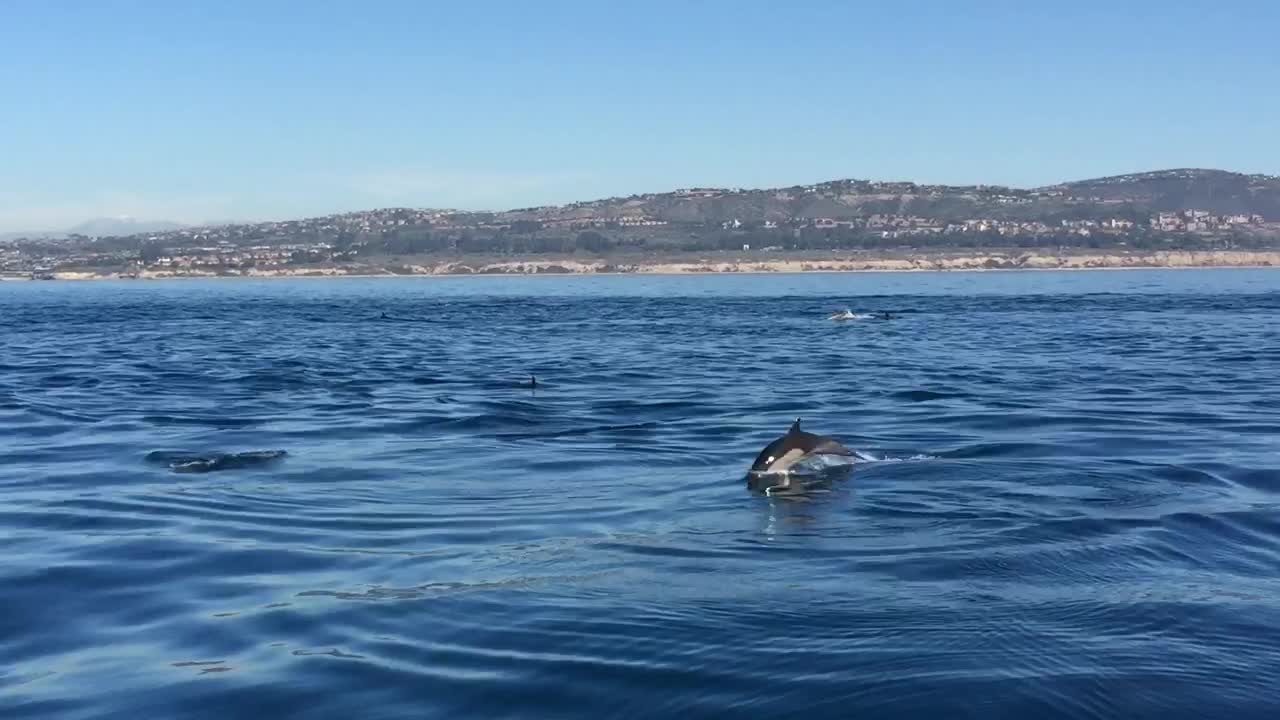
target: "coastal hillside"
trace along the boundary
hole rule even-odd
[[[1175,169],[1074,181],[1034,188],[976,185],[961,186],[850,179],[767,189],[695,187],[541,207],[485,212],[407,208],[386,208],[306,219],[196,227],[139,227],[119,223],[101,228],[133,228],[127,233],[85,231],[67,238],[35,238],[0,241],[0,272],[19,275],[66,270],[139,272],[152,271],[178,274],[354,266],[376,270],[406,264],[405,258],[544,257],[662,257],[680,253],[846,251],[931,253],[974,250],[1159,252],[1266,251],[1280,248],[1280,178],[1207,169]]]
[[[1100,178],[1066,183],[1055,187],[1070,196],[1089,199],[1097,203],[1130,203],[1150,211],[1176,212],[1191,209],[1203,209],[1216,214],[1258,214],[1270,220],[1280,219],[1280,176],[1248,175],[1218,170],[1180,169]]]
[[[1067,217],[1104,219],[1112,216],[1200,210],[1215,214],[1259,215],[1268,220],[1280,220],[1280,177],[1242,174],[1218,170],[1176,169],[1062,183],[1037,189],[987,185],[956,186],[848,179],[773,189],[697,188],[588,201],[562,206],[523,209],[496,214],[495,219],[510,222],[523,220],[555,223],[598,220],[653,220],[671,223],[779,222],[828,218],[848,219],[879,215],[911,216],[934,221],[961,221],[977,217],[1050,221]]]

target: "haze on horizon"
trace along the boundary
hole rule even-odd
[[[886,3],[649,2],[642,14],[588,2],[427,4],[398,0],[352,4],[308,2],[180,4],[153,0],[48,3],[38,0],[0,2],[0,99],[0,232],[60,230],[100,216],[195,223],[301,217],[386,206],[504,209],[702,185],[772,187],[847,177],[1024,186],[1173,167],[1196,167],[1280,173],[1280,144],[1274,139],[1280,99],[1271,89],[1280,67],[1274,43],[1280,7],[1268,2],[1077,2],[1068,8],[992,0],[962,7],[936,0],[903,10]]]

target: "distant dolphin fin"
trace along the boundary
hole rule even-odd
[[[802,432],[800,426],[801,418],[797,417],[793,424],[789,430],[789,432]]]

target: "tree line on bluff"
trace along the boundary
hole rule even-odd
[[[767,228],[753,223],[732,231],[717,224],[689,224],[652,228],[548,229],[535,222],[518,221],[507,227],[435,228],[428,226],[405,226],[379,231],[314,231],[291,233],[250,232],[231,239],[231,247],[299,245],[287,255],[290,264],[314,264],[359,257],[378,257],[448,255],[659,255],[665,253],[729,251],[798,251],[813,250],[942,252],[987,249],[1057,250],[1062,249],[1203,250],[1226,249],[1272,249],[1280,246],[1280,239],[1271,234],[1236,231],[1210,236],[1193,233],[1158,232],[1141,226],[1122,233],[1094,232],[1086,236],[1063,229],[1047,233],[1001,234],[995,231],[917,234],[894,236],[875,230],[846,227]],[[92,242],[29,241],[23,244],[24,251],[53,258],[92,249],[80,262],[92,266],[112,266],[135,259],[148,266],[167,256],[196,253],[210,244],[208,240],[147,239],[131,236],[100,238]]]
[[[1171,234],[1141,231],[1118,234],[1094,233],[1086,236],[1064,230],[1052,233],[1003,235],[995,231],[905,235],[896,237],[877,231],[843,227],[833,228],[806,227],[798,231],[765,229],[745,230],[712,230],[658,233],[613,232],[592,230],[572,232],[504,232],[401,230],[369,235],[341,234],[332,243],[335,252],[372,256],[391,256],[453,254],[527,255],[585,253],[593,254],[728,251],[757,250],[898,250],[902,249],[935,250],[993,248],[1055,249],[1060,248],[1097,249],[1119,247],[1147,250],[1160,249],[1201,250],[1229,248],[1256,249],[1275,247],[1275,240],[1240,232],[1214,238],[1188,233]]]

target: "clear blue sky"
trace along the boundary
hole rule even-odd
[[[183,221],[284,218],[391,205],[496,209],[698,185],[766,187],[846,177],[1030,185],[1141,170],[1189,166],[1280,174],[1280,2],[1141,0],[1098,2],[760,2],[495,2],[154,0],[0,0],[0,231],[65,227],[90,217],[120,215]]]

